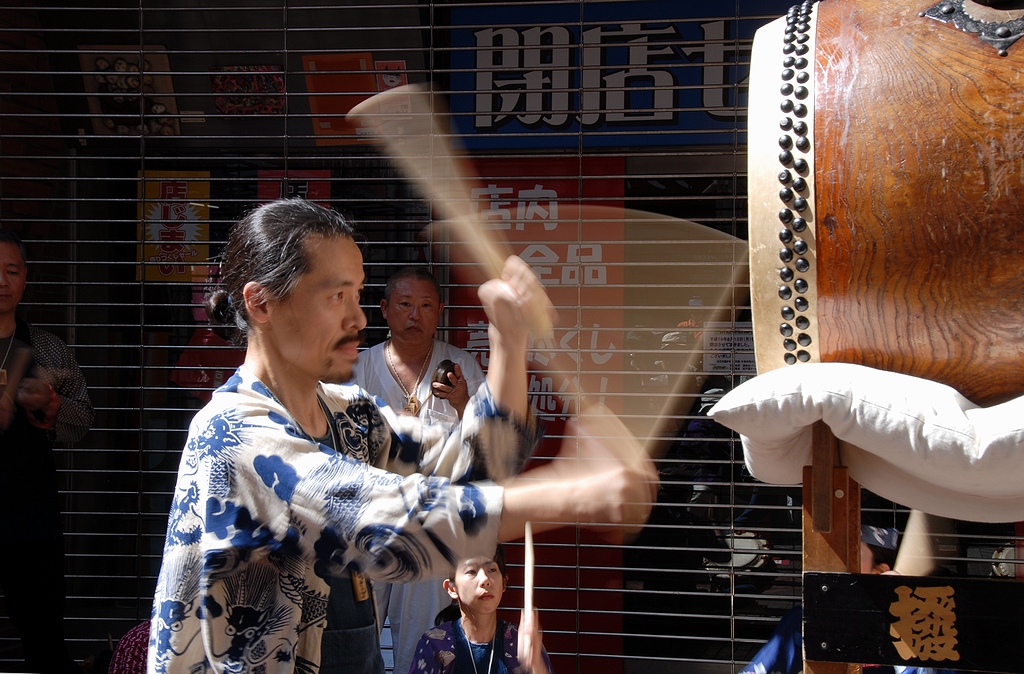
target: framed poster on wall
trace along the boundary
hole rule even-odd
[[[205,283],[209,275],[209,224],[210,172],[195,171],[189,172],[139,171],[138,210],[139,228],[139,261],[143,266],[143,278],[148,281]]]
[[[162,46],[133,46],[79,45],[80,61],[89,110],[92,116],[94,133],[98,135],[147,135],[176,136],[180,134],[177,105],[167,55]]]

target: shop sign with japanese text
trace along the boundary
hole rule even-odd
[[[588,402],[599,403],[618,411],[621,406],[623,329],[623,224],[621,216],[623,181],[621,177],[624,164],[620,158],[596,158],[584,164],[589,177],[581,182],[575,175],[581,170],[576,159],[548,159],[541,161],[482,159],[475,163],[482,176],[472,191],[473,207],[485,227],[510,244],[512,251],[525,260],[539,277],[559,314],[552,338],[532,340],[528,357],[530,398],[537,413],[564,420],[576,412],[575,404],[584,393]],[[486,316],[479,306],[475,291],[482,279],[469,271],[470,267],[456,264],[457,284],[450,301],[452,321],[459,328],[456,344],[473,352],[486,369],[489,345]],[[581,200],[600,200],[602,211],[612,217],[591,218]],[[451,255],[457,263],[470,261],[469,251],[455,246]]]
[[[622,2],[466,6],[452,8],[452,123],[469,148],[534,147],[577,148],[581,130],[587,147],[655,145],[733,144],[745,126],[746,87],[753,34],[761,26],[787,11],[790,1],[686,2],[659,0],[637,0]]]

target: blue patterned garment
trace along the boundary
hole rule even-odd
[[[243,366],[194,418],[182,456],[170,511],[162,565],[154,598],[148,666],[149,674],[216,672],[271,674],[295,671],[310,674],[318,671],[328,591],[324,577],[352,568],[378,580],[401,581],[444,575],[457,559],[493,553],[500,519],[502,488],[490,483],[469,483],[474,455],[480,453],[499,463],[521,467],[539,440],[540,430],[533,423],[527,430],[497,411],[488,387],[482,385],[467,407],[465,418],[448,434],[413,417],[398,415],[356,386],[321,385],[319,393],[334,420],[343,453],[336,452],[307,436],[270,391]]]
[[[474,669],[471,663],[457,663],[457,656],[460,650],[459,641],[466,647],[466,638],[461,626],[461,618],[453,622],[446,622],[426,631],[420,639],[408,674],[458,674],[458,670],[467,671],[483,671],[487,665]],[[495,674],[521,671],[521,666],[517,658],[518,634],[516,627],[511,624],[499,619],[496,631],[501,637],[495,641],[499,646],[499,654],[490,670],[491,674]],[[549,672],[553,671],[547,652],[542,649],[542,655]],[[471,657],[467,651],[462,657],[467,660]]]

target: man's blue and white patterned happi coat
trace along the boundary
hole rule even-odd
[[[518,472],[541,435],[535,423],[526,429],[498,411],[485,384],[470,401],[463,419],[449,434],[412,416],[401,416],[355,385],[320,385],[319,393],[334,420],[342,452],[336,452],[308,437],[267,387],[242,366],[193,419],[181,461],[168,523],[163,559],[154,598],[148,667],[149,674],[220,672],[269,674],[294,672],[317,673],[329,588],[323,577],[350,568],[381,580],[402,581],[443,574],[459,559],[493,553],[501,514],[502,488],[490,483],[469,484],[475,460],[485,457],[492,475]]]

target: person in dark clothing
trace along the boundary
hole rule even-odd
[[[81,439],[93,422],[93,411],[83,376],[71,351],[58,337],[16,318],[16,310],[25,292],[27,269],[25,249],[17,234],[0,230],[0,355],[0,462],[0,527],[7,550],[0,557],[0,580],[8,613],[21,639],[27,672],[80,672],[65,646],[63,624],[65,599],[64,546],[57,490],[57,475],[52,451],[54,442],[73,442]]]
[[[424,632],[417,645],[408,674],[504,674],[524,672],[549,674],[553,671],[547,653],[543,648],[542,637],[536,613],[531,617],[523,611],[519,628],[498,618],[496,612],[508,582],[503,547],[499,544],[494,554],[461,560],[442,584],[453,603],[440,611],[435,619],[435,627]],[[526,638],[520,639],[520,630]]]
[[[799,674],[803,669],[802,628],[802,606],[797,606],[783,616],[772,636],[740,674]],[[860,573],[865,574],[885,574],[894,572],[900,535],[895,529],[861,525]],[[864,665],[863,670],[873,674],[956,674],[954,671],[919,667],[894,667],[871,665]]]

